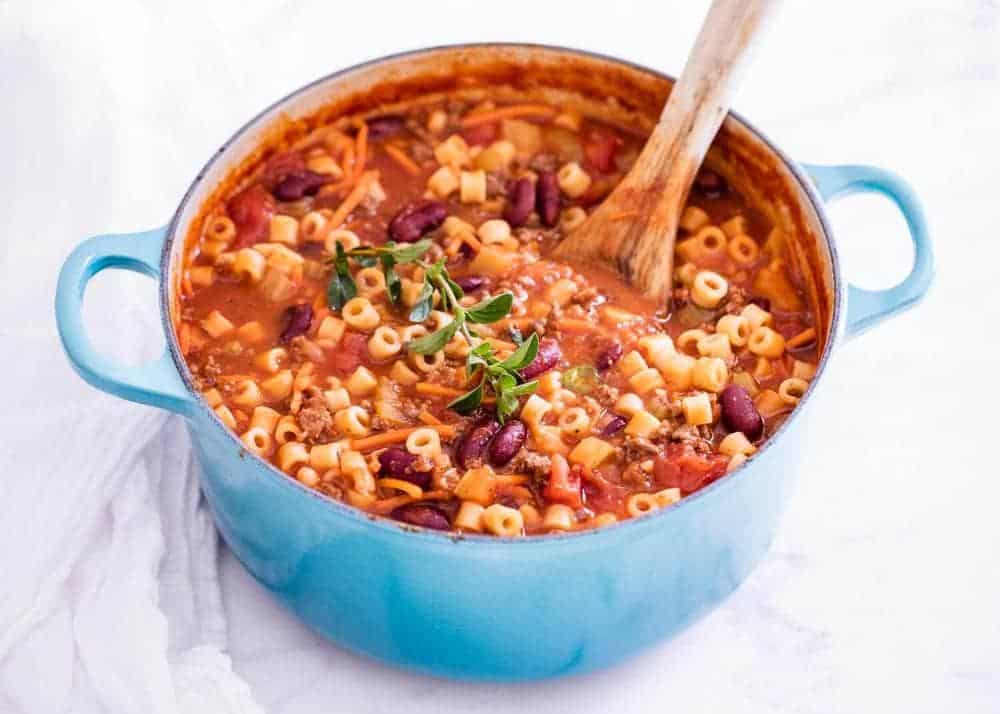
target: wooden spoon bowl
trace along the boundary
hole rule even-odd
[[[752,49],[768,19],[779,4],[779,0],[714,0],[711,6],[681,76],[673,88],[657,124],[631,170],[586,221],[562,241],[554,253],[562,259],[608,264],[624,279],[656,303],[669,309],[672,284],[673,254],[679,218],[698,169],[729,108]]]

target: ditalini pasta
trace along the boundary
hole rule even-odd
[[[726,176],[703,168],[680,219],[671,314],[601,272],[551,260],[551,248],[581,224],[628,170],[645,140],[634,128],[612,126],[565,107],[499,101],[487,93],[472,99],[463,94],[421,102],[389,113],[337,117],[248,168],[205,207],[189,238],[177,332],[193,381],[209,406],[249,453],[266,460],[303,486],[408,526],[508,537],[598,528],[664,510],[749,460],[802,399],[815,375],[820,337],[789,246],[792,241],[727,185]]]

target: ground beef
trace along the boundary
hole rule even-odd
[[[556,171],[559,167],[559,159],[555,154],[539,153],[533,157],[528,164],[529,168],[535,171]]]
[[[450,468],[439,473],[435,472],[432,478],[432,484],[435,490],[452,491],[461,479],[461,476],[456,468]]]
[[[724,310],[728,314],[736,314],[740,312],[747,303],[749,298],[748,291],[743,288],[731,286],[727,295]]]
[[[297,422],[308,440],[316,441],[328,435],[333,426],[333,418],[322,397],[312,396],[307,399],[297,414]]]
[[[628,464],[622,473],[621,478],[622,484],[632,489],[639,490],[649,490],[652,486],[650,475],[643,470],[639,461],[633,461]]]
[[[542,477],[549,473],[551,466],[551,459],[547,456],[526,450],[522,449],[509,464],[508,468],[511,472],[528,474],[535,477]]]
[[[678,287],[673,290],[673,302],[672,307],[675,312],[686,306],[690,300],[690,292],[688,287]]]
[[[619,398],[620,394],[618,389],[602,382],[595,390],[593,394],[596,399],[603,404],[610,405],[614,404]]]
[[[599,290],[595,287],[589,287],[578,291],[571,296],[571,300],[574,304],[589,308],[590,304],[596,300],[600,295]]]
[[[696,452],[704,454],[712,453],[713,449],[710,439],[705,436],[701,430],[697,427],[685,424],[680,426],[673,430],[670,438],[674,441],[690,444]]]
[[[625,439],[623,446],[624,451],[623,455],[626,461],[636,463],[645,459],[650,458],[659,454],[661,450],[659,446],[649,439],[643,437],[632,435],[628,435]]]

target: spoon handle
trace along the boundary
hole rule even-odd
[[[780,0],[714,0],[708,12],[679,79],[671,91],[655,131],[665,137],[675,137],[680,140],[679,157],[691,158],[697,168],[720,127],[763,30],[780,5]]]

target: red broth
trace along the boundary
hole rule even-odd
[[[748,460],[785,418],[813,378],[817,359],[815,324],[783,236],[717,175],[703,169],[692,191],[678,237],[672,313],[664,314],[609,273],[549,259],[550,250],[609,193],[635,160],[644,138],[565,109],[533,104],[471,103],[455,99],[389,116],[339,119],[252,170],[241,186],[208,209],[206,224],[185,265],[177,336],[199,390],[248,449],[307,486],[372,513],[427,528],[512,536],[599,527],[670,506]]]

